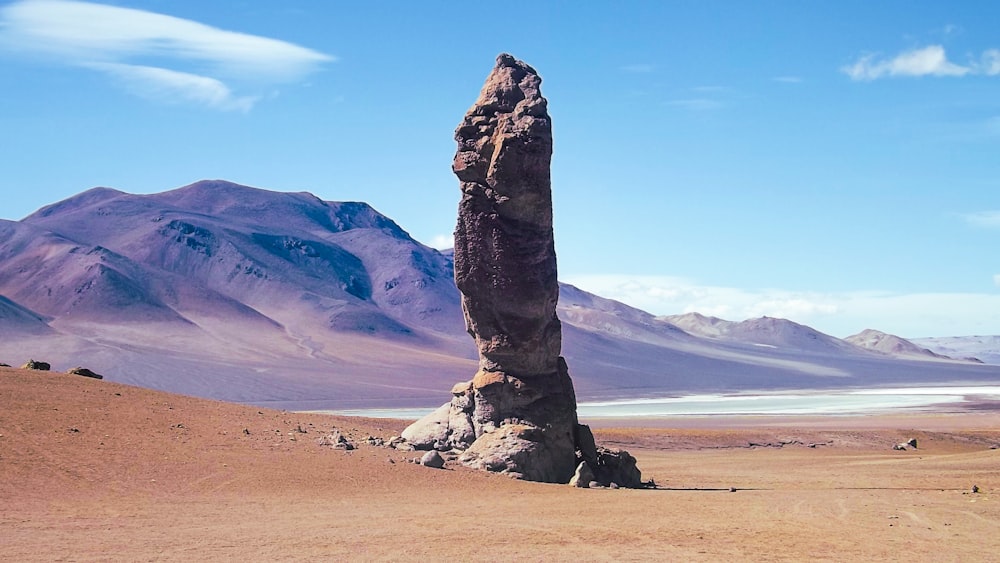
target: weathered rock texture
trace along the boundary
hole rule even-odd
[[[81,376],[101,380],[99,379],[103,379],[103,375],[98,374],[87,368],[78,366],[70,369],[66,372],[69,374]]]
[[[514,375],[555,374],[561,346],[561,329],[556,313],[558,285],[552,221],[550,166],[552,150],[551,121],[547,113],[547,103],[540,93],[541,79],[531,67],[506,54],[500,55],[477,100],[455,133],[459,147],[452,167],[461,184],[462,195],[455,234],[455,280],[460,290],[467,327],[480,348],[480,369]]]
[[[604,478],[598,469],[628,458],[638,487],[638,472],[630,455],[609,457],[598,451],[588,428],[577,423],[575,392],[561,350],[561,325],[555,311],[559,292],[553,234],[550,174],[552,147],[551,121],[540,88],[541,79],[531,66],[502,53],[475,103],[455,132],[458,148],[453,164],[462,192],[455,235],[455,280],[461,292],[466,325],[480,352],[479,370],[471,381],[459,383],[452,390],[453,400],[405,430],[401,436],[416,449],[464,450],[458,460],[470,466],[509,474],[529,480],[567,483],[582,459],[594,468],[598,482]],[[620,470],[605,472],[617,476]]]

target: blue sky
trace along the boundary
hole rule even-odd
[[[909,337],[1000,333],[1000,34],[1000,4],[984,2],[510,2],[497,3],[131,0],[101,3],[30,0],[0,3],[0,155],[0,218],[19,219],[42,206],[100,184],[138,194],[164,191],[206,178],[220,178],[278,191],[310,191],[326,200],[366,200],[428,245],[447,246],[459,194],[450,166],[455,147],[452,134],[500,52],[510,52],[539,70],[555,128],[553,172],[557,248],[562,280],[662,315],[695,311],[735,320],[763,315],[786,317],[840,337],[871,327]]]

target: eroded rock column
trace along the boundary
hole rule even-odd
[[[553,236],[550,167],[552,151],[552,129],[546,101],[540,90],[541,79],[533,68],[507,54],[501,54],[476,100],[455,132],[458,148],[453,164],[462,192],[455,235],[455,279],[461,294],[467,330],[475,340],[479,351],[479,370],[471,380],[454,386],[452,401],[407,429],[402,437],[415,447],[462,451],[459,459],[466,465],[538,481],[567,483],[582,460],[596,466],[602,463],[588,428],[577,423],[575,394],[561,350],[561,327],[556,311],[559,289]]]

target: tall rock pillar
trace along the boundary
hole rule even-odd
[[[415,447],[462,450],[459,459],[466,465],[537,481],[568,483],[581,460],[596,466],[604,464],[588,428],[577,423],[575,392],[561,353],[561,327],[556,311],[559,291],[553,233],[550,169],[553,136],[545,98],[540,94],[541,79],[533,68],[507,54],[500,54],[475,103],[456,130],[457,152],[452,165],[462,191],[455,234],[455,281],[461,293],[466,325],[479,350],[479,369],[471,381],[454,386],[452,401],[405,430],[402,437]]]
[[[453,164],[462,192],[455,235],[455,280],[461,293],[467,328],[478,343],[481,370],[528,376],[556,373],[561,344],[561,328],[555,311],[559,292],[553,232],[550,169],[552,150],[551,121],[540,88],[541,79],[531,67],[503,53],[488,78],[477,100],[455,132],[458,148]]]

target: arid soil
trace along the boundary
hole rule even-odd
[[[451,466],[439,471],[408,463],[416,454],[366,444],[366,436],[388,438],[405,427],[405,422],[293,413],[201,400],[63,374],[0,368],[0,561],[446,560],[527,561],[578,560],[770,561],[797,560],[1000,561],[1000,449],[1000,417],[994,412],[888,418],[730,419],[643,422],[644,429],[609,427],[596,429],[598,442],[629,448],[656,490],[593,490],[523,482]],[[355,451],[336,450],[317,442],[335,426],[359,446]],[[916,437],[917,450],[892,451],[892,444]]]

